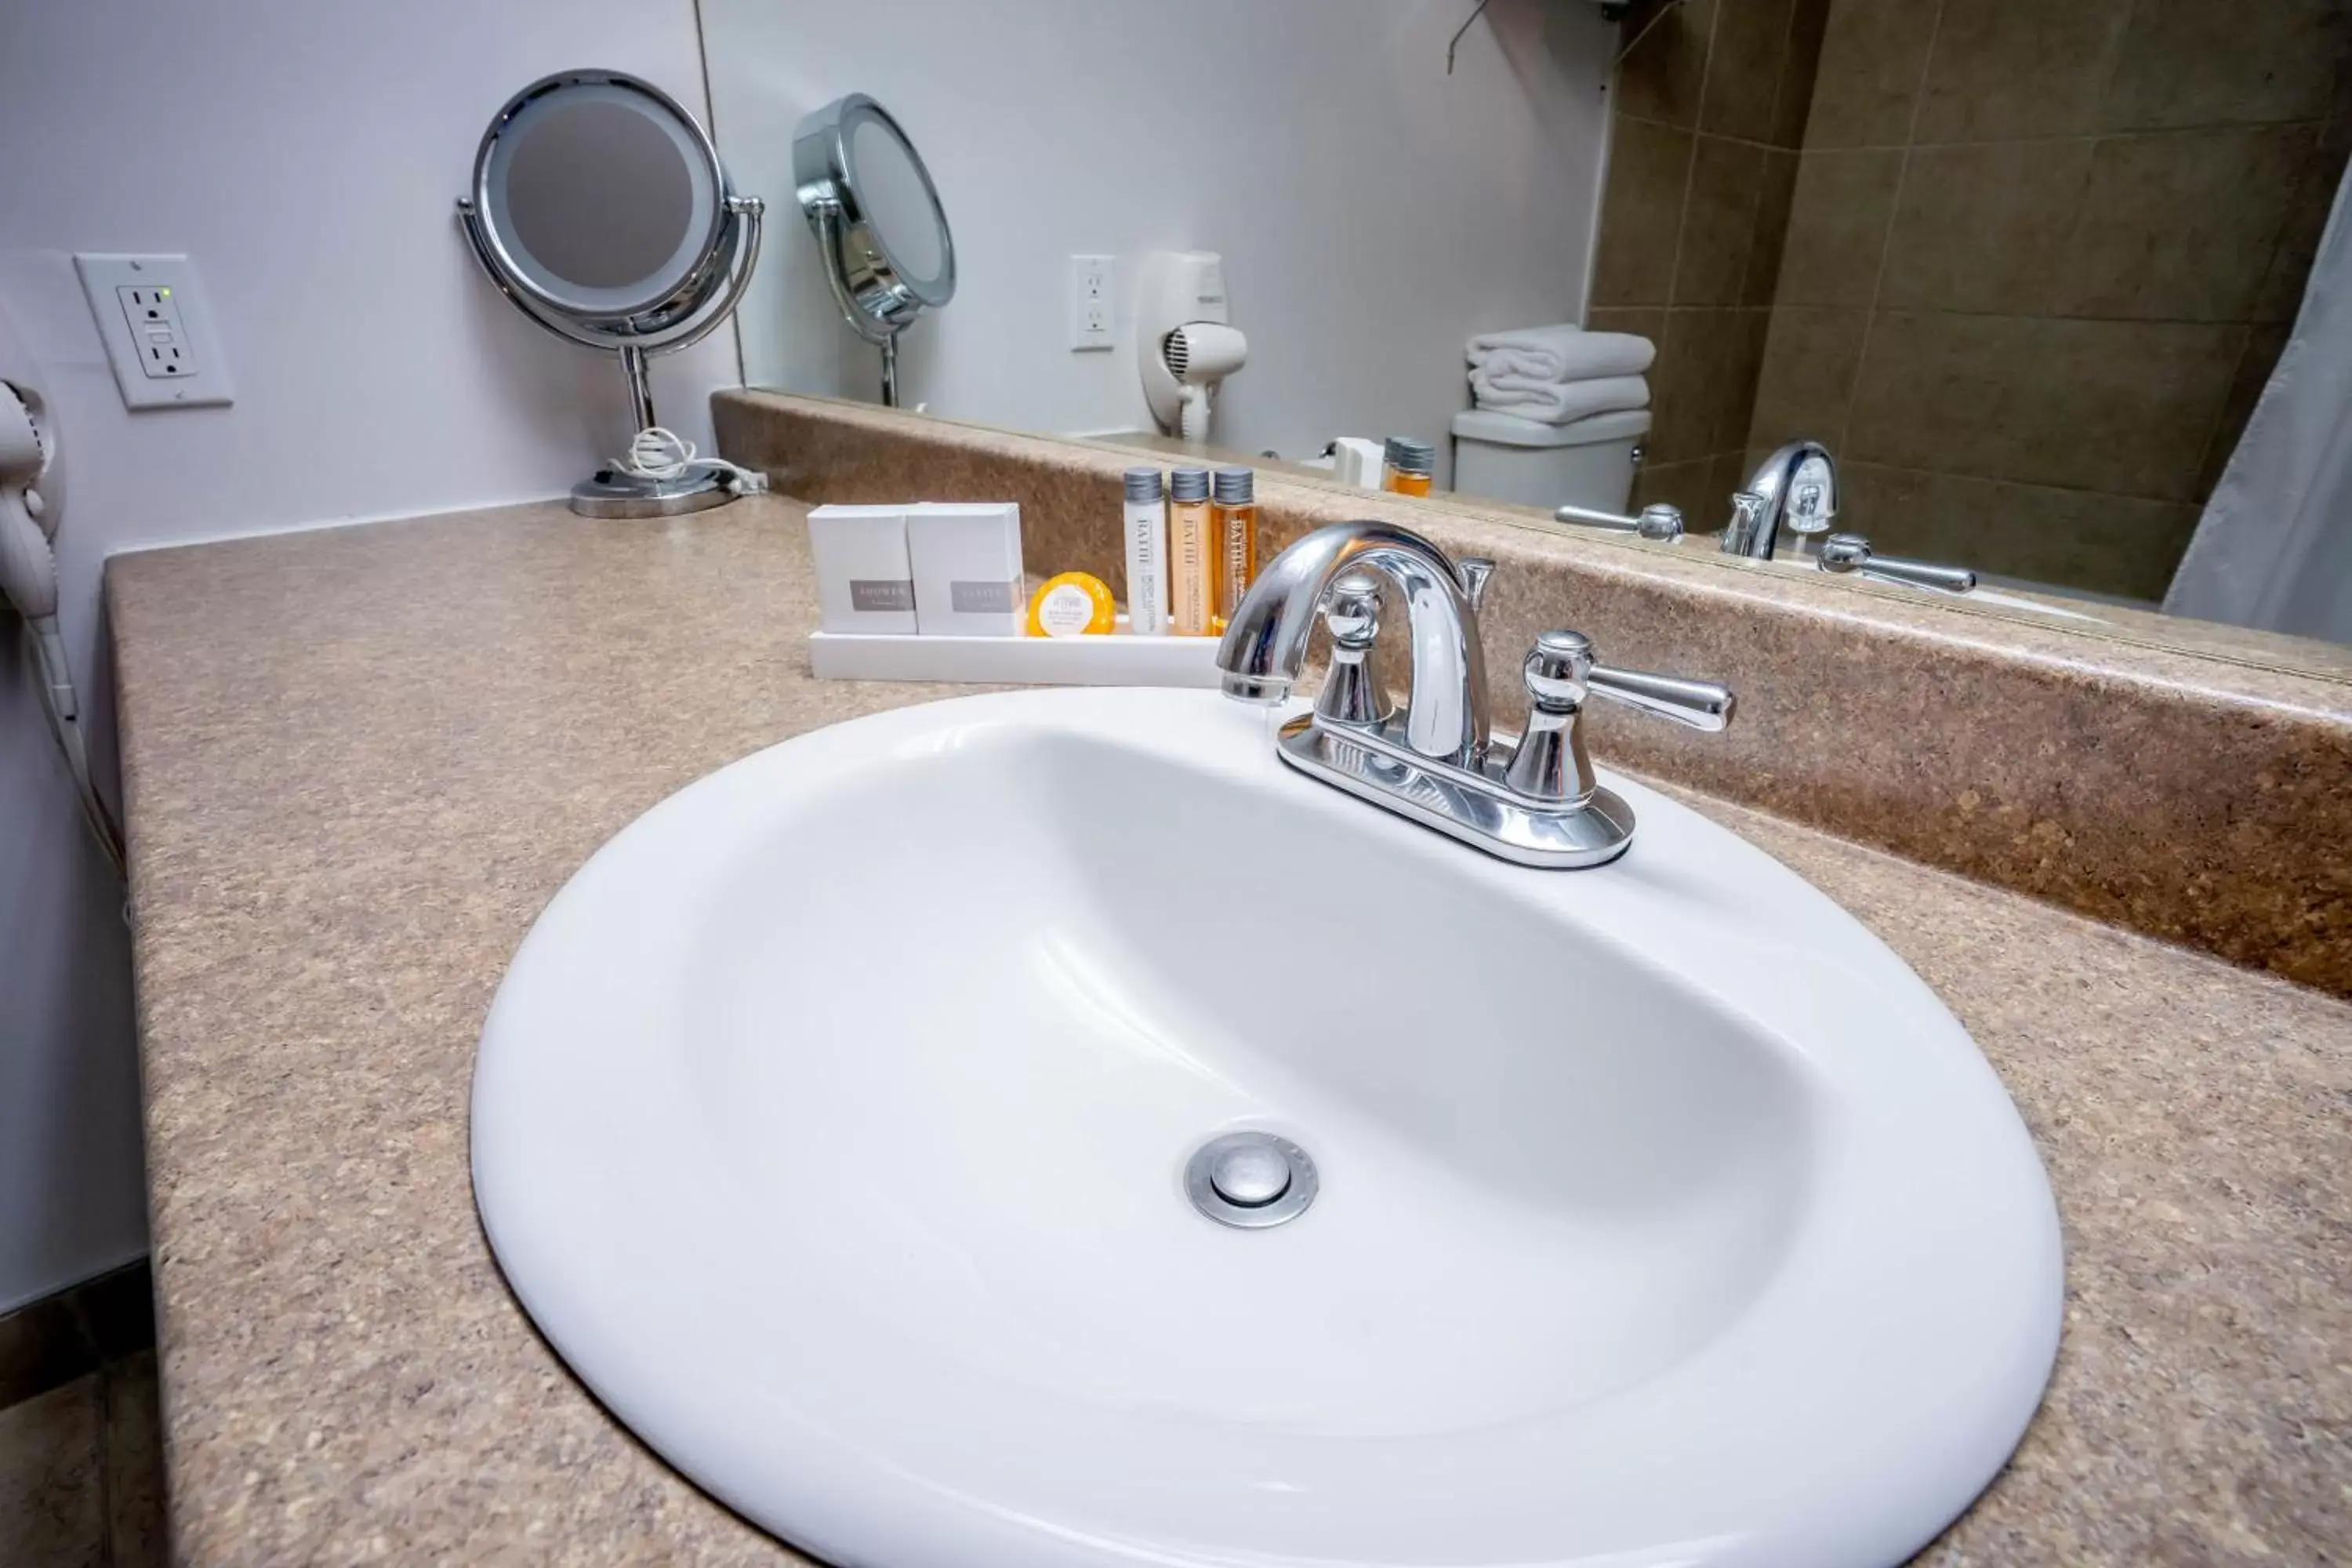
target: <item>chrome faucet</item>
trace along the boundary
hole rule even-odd
[[[1822,570],[1947,593],[1965,594],[1977,587],[1976,574],[1968,569],[1877,554],[1861,534],[1831,531],[1839,511],[1839,477],[1835,459],[1825,446],[1816,440],[1801,439],[1786,444],[1760,463],[1743,489],[1731,497],[1732,516],[1721,537],[1719,550],[1725,553],[1768,561],[1788,554],[1813,562]]]
[[[1544,632],[1522,667],[1532,711],[1523,738],[1491,732],[1486,668],[1476,614],[1495,564],[1479,557],[1453,561],[1423,536],[1387,524],[1363,521],[1331,524],[1302,537],[1273,560],[1235,608],[1216,655],[1223,692],[1241,700],[1271,704],[1287,700],[1303,669],[1308,639],[1318,614],[1332,636],[1332,668],[1313,710],[1282,725],[1276,754],[1308,775],[1508,860],[1535,867],[1580,868],[1612,861],[1631,845],[1635,822],[1630,805],[1598,782],[1587,756],[1580,722],[1589,697],[1604,697],[1703,731],[1720,731],[1730,722],[1735,699],[1721,685],[1609,668],[1593,661],[1591,642],[1574,631]],[[1407,703],[1392,710],[1364,665],[1378,633],[1381,578],[1404,600],[1412,680]]]

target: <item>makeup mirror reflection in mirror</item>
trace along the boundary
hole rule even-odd
[[[813,237],[817,268],[844,325],[880,352],[879,400],[890,406],[899,403],[899,338],[924,312],[939,310],[954,298],[957,283],[954,247],[946,214],[930,174],[900,125],[880,104],[863,93],[849,93],[800,117],[793,127],[789,150],[793,183]]]
[[[892,123],[867,117],[857,123],[851,138],[849,153],[853,174],[877,240],[908,278],[929,283],[940,278],[946,251],[944,226],[939,220],[934,196],[916,154]]]

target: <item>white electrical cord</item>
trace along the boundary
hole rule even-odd
[[[54,739],[67,762],[87,824],[121,874],[126,865],[121,836],[94,784],[58,620],[58,571],[50,540],[58,524],[57,508],[46,502],[35,486],[49,466],[51,450],[25,400],[13,386],[0,381],[0,595],[23,617],[27,646],[39,674],[43,709]]]
[[[769,487],[765,474],[715,457],[700,457],[694,443],[662,426],[655,426],[638,431],[626,453],[613,462],[614,468],[637,478],[664,482],[680,479],[698,472],[722,475],[725,487],[735,495],[763,493]]]
[[[54,741],[66,759],[86,825],[120,875],[127,874],[126,854],[120,831],[95,787],[70,681],[66,675],[62,646],[54,617],[47,617],[43,623],[26,622],[26,639],[43,668],[44,711]]]

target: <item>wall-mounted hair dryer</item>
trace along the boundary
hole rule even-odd
[[[1193,442],[1207,438],[1213,388],[1245,363],[1247,348],[1244,335],[1231,325],[1220,257],[1214,252],[1156,252],[1146,257],[1139,273],[1137,312],[1139,363],[1147,400],[1160,429]]]
[[[4,310],[0,310],[0,606],[18,615],[53,738],[64,754],[90,829],[117,868],[123,867],[121,837],[93,781],[83,725],[61,632],[58,565],[51,543],[62,516],[63,491],[56,426],[50,406],[34,385],[39,369]]]

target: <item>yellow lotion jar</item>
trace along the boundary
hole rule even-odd
[[[1116,602],[1108,587],[1099,579],[1084,572],[1063,573],[1043,584],[1032,597],[1027,607],[1027,631],[1029,636],[1057,637],[1110,634],[1116,626]]]

